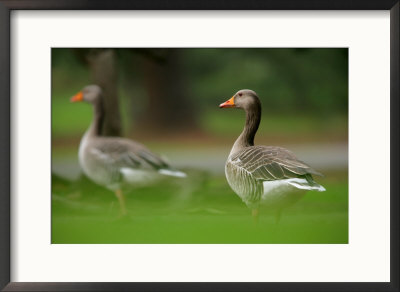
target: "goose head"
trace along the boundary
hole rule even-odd
[[[220,108],[236,108],[243,109],[246,111],[250,111],[251,109],[260,107],[260,102],[258,97],[256,93],[252,90],[247,89],[243,89],[238,91],[235,95],[225,102],[219,105]]]
[[[85,87],[71,98],[71,102],[79,102],[84,101],[92,104],[96,104],[100,101],[102,93],[102,89],[97,85],[89,85]]]

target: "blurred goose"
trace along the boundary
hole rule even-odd
[[[259,206],[265,206],[276,211],[277,223],[279,221],[282,208],[292,204],[301,198],[307,190],[325,191],[325,188],[314,181],[312,175],[322,175],[305,163],[297,159],[293,153],[286,149],[280,147],[270,146],[254,146],[254,138],[259,126],[261,118],[261,103],[256,93],[251,90],[240,90],[231,98],[218,106],[221,108],[239,108],[244,110],[246,114],[246,120],[244,129],[234,144],[226,162],[225,168],[225,172],[228,183],[233,190],[252,211],[252,215],[257,223]]]
[[[171,168],[163,159],[149,150],[143,145],[134,141],[125,138],[100,136],[101,131],[104,118],[104,112],[102,95],[102,91],[100,87],[96,85],[88,85],[71,98],[71,102],[77,102],[84,101],[92,104],[94,111],[94,116],[91,124],[81,140],[79,150],[79,159],[80,165],[84,173],[92,180],[96,183],[106,187],[114,192],[119,201],[122,215],[126,214],[125,200],[121,188],[125,185],[139,185],[148,183],[164,175],[179,177],[185,177],[186,174]]]

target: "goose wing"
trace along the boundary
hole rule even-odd
[[[266,146],[251,146],[253,147],[248,147],[234,154],[231,158],[231,163],[243,169],[252,175],[255,179],[267,181],[291,178],[305,177],[307,180],[311,179],[311,174],[322,175],[318,172],[302,161],[298,160],[294,154],[288,150],[280,147]]]
[[[110,138],[104,137],[94,145],[92,145],[91,154],[95,156],[99,160],[110,167],[119,169],[124,168],[156,170],[163,169],[168,169],[169,165],[165,161],[142,145],[133,141],[121,138]]]

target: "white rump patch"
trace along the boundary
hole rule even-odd
[[[293,179],[289,179],[287,180],[289,184],[296,187],[300,189],[311,190],[321,191],[320,192],[327,190],[324,187],[316,183],[314,184],[316,185],[310,185],[308,181],[306,179],[294,178]]]
[[[174,170],[165,169],[161,169],[158,171],[160,174],[172,176],[179,177],[184,178],[182,177],[186,177],[188,176],[184,173],[180,171]]]
[[[264,190],[264,194],[271,194],[288,192],[292,190],[293,190],[293,188],[304,190],[314,190],[319,191],[321,192],[326,190],[323,186],[317,184],[313,185],[310,185],[306,179],[298,178],[290,178],[292,179],[287,179],[271,181],[264,181],[263,184]]]
[[[146,170],[133,169],[129,168],[121,168],[120,171],[123,174],[125,181],[131,184],[136,184],[145,183],[154,180],[156,177],[154,172],[150,172]]]

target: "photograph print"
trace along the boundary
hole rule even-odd
[[[51,148],[51,243],[57,244],[348,244],[348,48],[52,48],[51,55]]]

